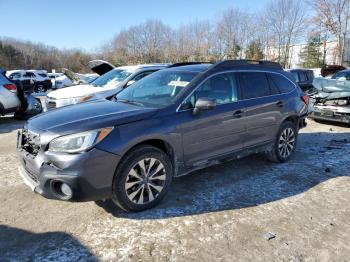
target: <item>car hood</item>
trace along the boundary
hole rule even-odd
[[[48,94],[48,97],[52,99],[66,99],[71,98],[82,97],[106,91],[106,88],[93,86],[94,85],[74,85],[76,86],[72,86],[60,89],[53,91]]]
[[[102,60],[93,60],[88,62],[88,66],[91,70],[99,75],[102,75],[114,69],[116,67],[110,63],[106,61]]]
[[[120,125],[145,119],[150,117],[157,112],[157,109],[151,108],[147,108],[119,102],[105,100],[101,101],[97,101],[78,104],[57,109],[44,113],[30,119],[27,124],[29,129],[34,130],[41,130],[59,134],[61,135],[108,127],[116,126]]]

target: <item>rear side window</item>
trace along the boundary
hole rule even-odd
[[[275,85],[279,89],[281,93],[287,93],[293,90],[295,86],[294,85],[293,83],[281,75],[277,74],[269,74],[271,80],[274,86]]]
[[[304,72],[299,72],[299,74],[300,82],[304,82],[308,80],[307,77],[306,73]]]
[[[309,80],[312,80],[314,78],[314,74],[313,71],[307,71],[307,75]]]
[[[293,71],[291,72],[294,77],[296,82],[300,82],[299,75],[297,71]]]
[[[270,89],[268,81],[265,73],[259,72],[247,72],[245,73],[240,73],[240,84],[242,91],[242,98],[245,99],[253,98],[262,97],[270,95]]]

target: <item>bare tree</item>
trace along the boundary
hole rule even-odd
[[[344,57],[345,43],[347,36],[348,32],[349,16],[349,0],[312,0],[311,3],[315,10],[315,16],[318,20],[328,31],[331,34],[337,39],[337,49],[338,63],[343,64],[344,62]]]
[[[285,67],[289,67],[290,61],[291,45],[299,39],[303,37],[304,35],[306,23],[306,6],[302,0],[273,0],[267,5],[264,13],[265,21],[266,26],[270,27],[271,32],[274,37],[275,48],[277,48],[278,52],[278,62],[282,63]]]

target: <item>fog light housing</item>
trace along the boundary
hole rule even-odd
[[[73,191],[71,187],[67,184],[61,181],[52,181],[51,184],[51,189],[55,196],[62,200],[68,200],[72,198],[73,196]]]
[[[70,198],[71,198],[73,194],[72,190],[69,185],[68,185],[64,183],[62,183],[60,187],[62,194]]]

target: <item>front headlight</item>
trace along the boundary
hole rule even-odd
[[[104,139],[113,129],[112,127],[95,130],[69,135],[59,137],[52,140],[49,144],[49,151],[53,152],[70,153],[75,153],[85,151],[91,148]]]
[[[80,97],[65,99],[61,99],[57,100],[58,107],[60,107],[70,105],[81,103],[87,101],[93,97],[92,95],[87,95],[89,96]]]

